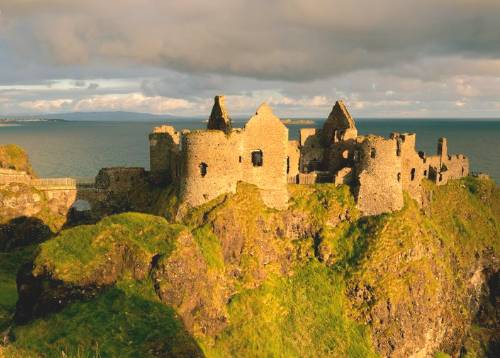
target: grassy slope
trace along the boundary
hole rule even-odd
[[[424,216],[410,200],[401,212],[367,219],[359,219],[348,190],[327,185],[290,187],[294,198],[290,212],[304,214],[319,233],[317,237],[294,243],[310,253],[299,257],[294,273],[289,276],[270,275],[258,289],[250,289],[244,284],[228,304],[230,318],[228,327],[215,339],[197,337],[207,356],[251,356],[256,354],[274,356],[334,355],[363,356],[374,355],[367,327],[355,322],[353,317],[362,317],[370,307],[350,305],[347,288],[354,281],[372,285],[379,296],[403,302],[402,292],[423,274],[428,279],[426,289],[431,295],[440,283],[426,270],[425,259],[413,261],[402,278],[395,270],[384,270],[389,257],[403,254],[413,248],[417,237],[421,246],[445,252],[458,260],[457,268],[468,266],[474,252],[489,247],[498,254],[500,200],[499,192],[492,183],[484,180],[466,179],[439,188],[426,184],[432,193],[430,216]],[[124,279],[96,300],[72,305],[59,313],[16,329],[17,341],[7,349],[9,354],[35,352],[53,355],[63,350],[77,356],[80,350],[92,357],[97,348],[102,356],[119,353],[123,356],[138,354],[149,355],[157,349],[171,349],[185,345],[196,345],[182,330],[170,309],[160,304],[150,290],[150,286]],[[38,259],[40,267],[56,261],[62,278],[70,281],[85,276],[87,267],[98,267],[102,248],[85,245],[87,234],[77,228],[56,244],[48,244]],[[253,193],[244,193],[235,201],[219,199],[217,208],[209,205],[193,213],[186,219],[210,267],[220,271],[225,269],[219,240],[204,222],[218,215],[219,210],[246,207],[252,212],[261,210],[260,205],[252,202]],[[141,225],[142,218],[121,216],[121,220],[111,219],[105,231],[101,227],[98,232],[113,236],[113,225]],[[123,238],[148,253],[156,244],[139,245],[133,235],[143,231],[131,230]],[[336,214],[342,213],[345,206],[349,208],[350,221],[335,226]],[[0,289],[0,294],[8,294],[13,302],[11,277],[11,284]],[[76,250],[75,261],[68,260],[66,254]],[[445,256],[440,264],[451,275]],[[78,262],[87,260],[97,265],[79,266]],[[259,214],[265,218],[274,217],[275,211]],[[152,227],[162,228],[154,218]],[[313,252],[325,260],[319,262]],[[238,209],[238,215],[246,215]]]
[[[140,280],[134,280],[132,271],[125,264],[114,285],[109,288],[95,300],[73,304],[58,313],[15,329],[16,342],[3,350],[6,356],[27,356],[41,354],[48,356],[60,356],[63,352],[72,356],[100,356],[104,357],[119,356],[125,357],[152,356],[158,351],[174,353],[180,350],[197,351],[197,344],[185,331],[182,324],[173,310],[160,302],[147,275]],[[180,225],[170,225],[165,219],[144,214],[128,213],[106,218],[96,225],[84,226],[64,231],[56,238],[41,244],[38,256],[35,261],[35,272],[51,272],[55,278],[74,284],[84,284],[93,276],[107,269],[106,260],[124,247],[128,249],[127,257],[133,261],[132,267],[137,271],[142,266],[148,269],[153,256],[157,254],[168,256],[175,246],[176,237],[184,228]],[[10,304],[7,308],[10,312],[15,301],[15,277],[4,277],[8,284],[0,290],[1,294],[10,295]]]
[[[11,317],[14,312],[17,299],[16,274],[19,268],[26,262],[32,259],[36,247],[32,246],[14,250],[10,252],[0,252],[0,332],[4,331],[10,324]]]
[[[34,174],[33,170],[29,161],[28,155],[26,153],[22,148],[16,145],[12,144],[6,145],[0,145],[0,168],[15,169],[15,170],[24,171],[32,175]]]

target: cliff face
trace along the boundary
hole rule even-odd
[[[45,240],[53,233],[58,232],[66,222],[68,211],[76,197],[76,190],[61,190],[53,191],[37,189],[33,183],[34,174],[27,155],[20,147],[13,145],[0,146],[0,251]]]
[[[153,215],[123,214],[107,217],[97,224],[73,228],[42,244],[36,257],[21,270],[18,276],[19,299],[16,311],[17,324],[7,336],[11,342],[4,350],[7,354],[73,352],[84,346],[90,353],[153,356],[172,355],[243,356],[256,355],[295,356],[356,356],[427,357],[441,351],[457,357],[460,351],[485,355],[487,347],[494,352],[498,322],[494,305],[498,264],[497,260],[500,228],[500,192],[491,180],[468,178],[440,187],[425,182],[426,207],[421,211],[409,197],[400,213],[361,218],[348,188],[330,185],[290,186],[291,204],[285,212],[269,209],[262,203],[257,187],[240,184],[235,195],[222,196],[184,215],[182,221],[175,223],[169,209],[175,201],[170,192],[158,201],[155,211],[167,216],[171,222]],[[88,328],[102,333],[90,335],[77,326],[77,322],[90,322]]]

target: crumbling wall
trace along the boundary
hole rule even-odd
[[[363,139],[359,147],[359,152],[355,153],[355,165],[354,169],[356,174],[357,184],[355,191],[357,202],[357,207],[366,215],[374,215],[399,210],[403,207],[403,198],[401,176],[401,161],[396,152],[397,147],[396,140],[392,139],[385,139],[381,137],[370,136]]]
[[[220,130],[227,134],[231,132],[232,128],[232,123],[227,110],[225,106],[225,100],[224,96],[215,96],[214,100],[214,104],[212,108],[211,114],[208,121],[207,129]]]
[[[288,130],[278,117],[274,115],[271,109],[267,104],[263,104],[258,109],[255,115],[247,122],[243,131],[242,174],[241,180],[255,185],[260,189],[263,200],[267,206],[275,208],[285,208],[288,202],[287,177]],[[253,156],[260,151],[262,156],[262,161],[261,165],[256,165],[253,160]]]
[[[307,173],[322,169],[320,168],[324,159],[324,155],[325,149],[321,142],[321,133],[318,129],[314,128],[302,128],[299,132],[300,140],[299,138],[300,149],[299,170],[303,173]]]
[[[151,177],[154,182],[158,184],[167,184],[173,182],[177,176],[179,171],[179,151],[180,133],[176,131],[174,127],[166,125],[154,128],[153,133],[149,134],[150,152],[150,163]]]
[[[116,193],[127,192],[147,182],[148,176],[144,168],[136,167],[114,167],[110,168],[102,168],[96,177],[95,182],[95,187],[98,189],[106,190],[112,193]]]
[[[354,157],[356,152],[359,151],[359,143],[353,139],[332,144],[328,149],[325,150],[324,168],[328,171],[334,176],[338,173],[337,172],[347,167],[353,167],[354,163]]]
[[[289,183],[297,183],[297,176],[299,172],[299,163],[300,155],[299,142],[295,140],[290,140],[292,141],[288,141],[287,154],[287,174]]]
[[[328,146],[333,143],[356,138],[358,134],[353,118],[349,113],[343,101],[337,101],[333,107],[332,110],[324,124],[321,132],[322,142],[324,146]]]
[[[422,179],[428,175],[428,170],[424,164],[423,159],[415,150],[416,140],[416,133],[405,133],[401,134],[397,133],[391,133],[391,138],[396,140],[396,146],[397,144],[396,153],[399,158],[400,156],[401,164],[401,176],[402,188],[409,193],[411,197],[419,203],[421,202],[422,187],[421,184]]]
[[[216,130],[211,130],[207,131],[196,131],[183,135],[181,141],[181,161],[180,194],[181,200],[192,207],[200,205],[225,193],[234,193],[236,190],[236,184],[240,177],[242,163],[240,161],[241,134],[238,132],[233,132],[227,136],[223,131]]]
[[[429,173],[428,178],[438,185],[446,184],[451,179],[458,179],[468,175],[470,172],[469,161],[467,157],[461,154],[455,155],[449,155],[448,152],[447,139],[443,137],[438,139],[437,155],[424,158],[424,162]]]

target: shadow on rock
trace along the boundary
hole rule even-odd
[[[13,219],[4,224],[0,224],[0,251],[7,251],[19,247],[39,243],[48,239],[54,235],[50,228],[40,219],[32,217],[21,216]]]

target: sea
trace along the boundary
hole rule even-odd
[[[87,121],[41,122],[31,122],[20,124],[0,125],[0,145],[13,143],[22,146],[28,153],[36,173],[42,177],[72,177],[83,180],[89,180],[97,174],[100,168],[119,166],[133,166],[149,168],[149,150],[148,135],[154,127],[163,124],[170,124],[179,129],[185,128],[192,129],[203,128],[207,125],[203,119],[183,119],[151,122]],[[360,134],[375,134],[387,136],[392,132],[414,132],[417,136],[417,149],[425,152],[429,155],[436,153],[438,137],[447,137],[449,153],[454,154],[462,153],[470,157],[471,171],[487,173],[498,183],[500,182],[500,120],[462,119],[357,119],[356,123]],[[311,124],[288,124],[290,139],[298,139],[298,129],[305,127],[321,127],[325,119],[311,119]],[[233,127],[244,127],[245,120],[234,120]]]

